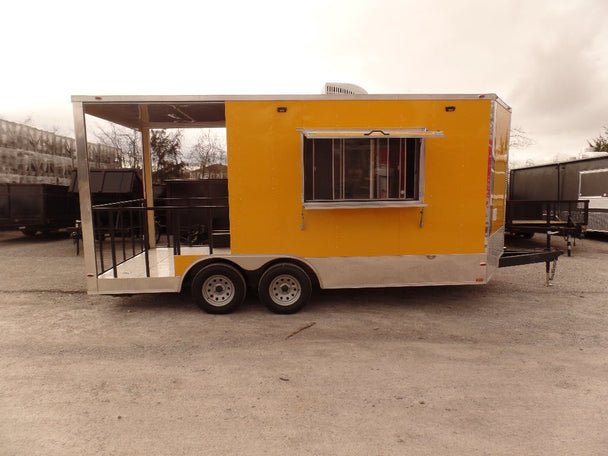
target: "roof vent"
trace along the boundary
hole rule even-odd
[[[354,84],[346,83],[326,83],[324,89],[324,94],[329,95],[350,95],[367,94],[367,91],[360,87]]]

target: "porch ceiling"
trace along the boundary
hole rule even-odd
[[[225,127],[224,101],[184,102],[161,102],[130,101],[126,102],[100,102],[84,103],[84,113],[130,128],[140,130],[146,126],[151,129],[159,128],[192,128]],[[145,122],[143,114],[147,110],[149,121]]]

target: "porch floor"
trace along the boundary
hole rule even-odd
[[[173,248],[161,247],[148,250],[149,277],[155,278],[166,277],[174,277],[175,275]],[[114,277],[114,270],[110,269],[97,277],[101,279],[130,278],[146,278],[145,256],[143,252],[134,257],[116,265],[117,277]],[[181,255],[186,255],[209,256],[209,250],[208,246],[197,246],[195,247],[181,247]],[[230,254],[230,248],[214,248],[214,255],[219,254],[223,255]]]

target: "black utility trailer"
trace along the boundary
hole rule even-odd
[[[509,190],[509,199],[515,219],[520,218],[520,211],[530,210],[529,203],[520,203],[520,201],[552,203],[553,207],[545,215],[559,212],[559,221],[563,222],[568,220],[563,213],[564,209],[569,210],[571,225],[567,231],[571,234],[581,234],[586,231],[608,232],[608,155],[597,157],[516,169],[510,171]],[[586,208],[581,206],[573,207],[572,202],[588,201]],[[507,223],[507,230],[511,229],[521,233],[520,227]],[[537,232],[544,232],[544,227],[540,227]],[[554,211],[556,203],[558,211]],[[558,226],[551,226],[552,230]]]
[[[25,235],[32,236],[39,232],[46,233],[74,226],[75,222],[79,215],[78,200],[78,195],[69,191],[68,186],[45,184],[2,183],[0,187],[0,229],[7,230],[21,230]]]
[[[588,221],[589,200],[563,200],[559,201],[547,200],[538,201],[514,200],[508,200],[506,207],[505,229],[508,234],[527,238],[531,238],[534,233],[543,233],[549,235],[560,235],[567,241],[568,256],[571,256],[572,239],[581,238],[585,231]]]

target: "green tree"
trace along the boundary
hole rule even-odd
[[[183,135],[181,130],[176,130],[170,134],[165,130],[152,130],[150,142],[152,159],[152,174],[154,183],[161,183],[167,179],[172,179],[183,178],[185,175],[186,165],[182,159],[181,144]]]
[[[604,135],[600,134],[600,136],[588,142],[589,146],[591,147],[593,151],[598,152],[608,152],[608,127],[603,127],[604,131]]]

